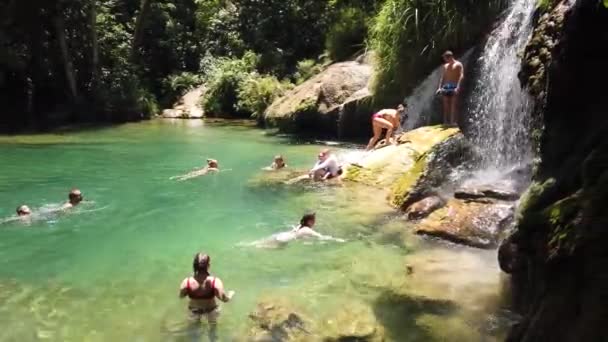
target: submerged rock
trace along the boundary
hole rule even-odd
[[[454,242],[481,248],[491,248],[496,246],[500,234],[505,226],[513,217],[513,204],[504,203],[486,204],[475,202],[469,202],[457,199],[453,199],[448,201],[445,207],[437,210],[417,224],[414,229],[417,234],[439,237]]]
[[[349,341],[372,342],[379,342],[384,341],[384,331],[377,321],[373,311],[369,306],[361,303],[353,302],[349,302],[330,319],[325,321],[321,329],[323,333],[322,341],[329,342],[344,342]]]
[[[293,305],[284,299],[275,299],[271,301],[264,300],[259,303],[254,311],[249,316],[253,324],[247,335],[248,337],[247,341],[259,342],[305,341],[311,339],[310,325],[310,321],[303,317]]]
[[[338,119],[341,106],[347,101],[351,107],[361,98],[366,97],[360,93],[356,97],[352,96],[366,88],[372,74],[372,66],[366,63],[365,58],[358,61],[350,61],[333,64],[319,74],[306,81],[272,103],[264,113],[264,119],[267,125],[279,127],[283,131],[292,132],[305,131],[309,133],[323,135],[323,134],[338,135]]]
[[[445,201],[441,197],[437,196],[430,196],[413,204],[407,208],[406,213],[409,220],[414,220],[424,218],[431,214],[434,211],[440,208],[445,205]]]

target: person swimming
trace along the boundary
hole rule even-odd
[[[175,179],[179,181],[183,181],[205,175],[210,172],[219,172],[220,170],[218,161],[214,159],[206,159],[207,165],[202,168],[197,169],[188,173],[184,175],[179,176],[171,177],[171,179]]]
[[[328,149],[324,149],[320,151],[318,156],[318,160],[314,167],[309,171],[309,177],[316,181],[320,181],[327,180],[338,177],[343,173],[342,169],[337,160],[336,156]]]
[[[83,197],[82,193],[79,189],[76,188],[72,189],[68,195],[68,201],[61,206],[60,210],[64,210],[72,208],[76,206],[82,202],[84,198]]]
[[[284,168],[287,167],[283,156],[281,155],[276,155],[272,163],[267,169],[272,170],[279,170]]]
[[[316,239],[320,241],[328,241],[345,242],[345,239],[336,238],[326,235],[321,234],[314,230],[313,228],[316,222],[316,213],[307,213],[302,216],[299,225],[295,226],[291,230],[275,234],[269,238],[268,238],[254,242],[250,245],[261,248],[273,248],[284,247],[290,242],[296,240],[307,240]]]
[[[30,208],[26,205],[21,205],[16,209],[16,213],[18,217],[25,217],[30,216],[32,212],[31,212]]]
[[[189,314],[189,320],[193,323],[199,323],[205,317],[209,324],[209,338],[212,342],[217,340],[217,323],[220,312],[220,308],[216,302],[216,298],[225,303],[230,301],[234,295],[234,291],[225,292],[223,283],[218,277],[210,276],[209,269],[211,264],[211,260],[210,256],[199,252],[194,256],[193,265],[193,276],[185,278],[180,285],[179,298],[189,297],[189,302],[188,306]]]

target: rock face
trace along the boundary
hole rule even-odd
[[[204,112],[199,103],[200,98],[204,94],[205,90],[205,86],[201,86],[189,91],[183,96],[179,100],[172,109],[165,109],[162,113],[162,117],[167,118],[199,119],[204,117]]]
[[[535,113],[543,122],[543,129],[540,133],[540,162],[534,176],[534,182],[522,198],[515,233],[501,248],[500,260],[504,270],[511,273],[514,307],[524,318],[510,330],[508,341],[608,341],[606,295],[608,291],[608,214],[606,208],[608,197],[608,117],[606,113],[605,81],[608,77],[604,62],[608,60],[608,10],[601,2],[593,0],[561,1],[556,6],[573,6],[564,12],[563,26],[552,28],[557,32],[554,47],[549,50],[551,61],[546,70],[547,76],[540,89],[546,96],[537,98]],[[558,16],[553,20],[556,10],[550,10],[546,22],[559,23]],[[535,81],[526,74],[523,78],[524,85]],[[531,58],[543,58],[539,52],[532,52]]]
[[[480,248],[491,248],[497,245],[499,234],[512,218],[514,205],[509,203],[495,203],[491,204],[455,199],[450,199],[444,207],[433,212],[426,218],[416,225],[414,229],[416,233],[426,235],[439,237],[450,241]]]
[[[366,89],[372,74],[372,66],[364,59],[359,60],[337,63],[330,66],[319,74],[306,81],[272,103],[263,115],[267,125],[279,127],[282,131],[293,132],[304,132],[322,135],[331,135],[336,136],[338,132],[340,111],[346,106],[351,113],[356,111],[357,104],[369,97],[369,93]],[[368,120],[372,114],[368,113]]]
[[[387,146],[376,150],[366,156],[357,164],[350,165],[345,168],[345,179],[384,189],[389,189],[388,198],[393,206],[404,209],[410,205],[430,195],[433,186],[441,184],[451,169],[450,162],[456,163],[464,155],[465,143],[463,136],[457,128],[445,128],[441,126],[433,126],[429,127],[422,127],[403,134],[398,138],[399,146]]]
[[[407,208],[406,213],[409,220],[414,220],[424,218],[431,214],[434,211],[440,208],[445,205],[445,201],[441,197],[437,196],[430,196],[413,204]]]

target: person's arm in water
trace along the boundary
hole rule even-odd
[[[334,238],[330,236],[323,235],[319,233],[308,227],[302,227],[304,228],[300,228],[297,232],[298,236],[303,237],[309,237],[318,239],[324,241],[331,240],[339,242],[344,242],[344,240],[342,239]]]
[[[461,82],[463,81],[464,77],[464,68],[462,64],[463,63],[458,62],[456,66],[459,72],[459,77],[455,91],[457,95],[458,94],[460,93]]]
[[[224,288],[223,282],[218,278],[216,276],[215,281],[215,285],[216,297],[223,302],[229,302],[232,298],[233,297],[235,292],[234,291],[230,291],[226,292]]]
[[[331,158],[327,158],[326,160],[322,162],[318,162],[309,172],[309,174],[312,174],[317,171],[325,168],[329,166],[329,161],[330,163]]]

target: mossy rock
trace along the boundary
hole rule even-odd
[[[442,126],[429,126],[416,129],[403,134],[398,137],[399,144],[395,146],[387,146],[373,151],[357,164],[347,166],[344,178],[349,181],[358,182],[378,188],[387,189],[397,188],[392,193],[407,188],[416,181],[425,169],[425,156],[438,145],[452,137],[459,135],[459,130],[455,128],[446,128]]]

